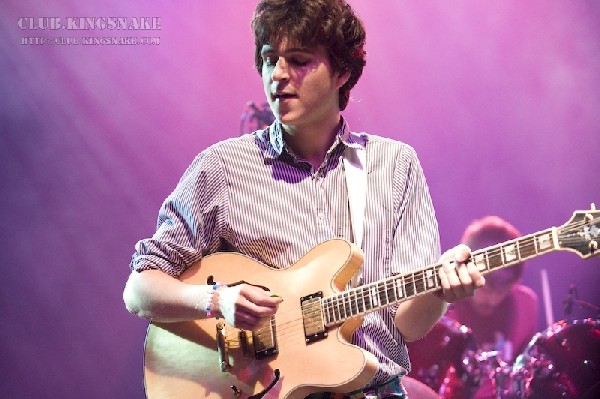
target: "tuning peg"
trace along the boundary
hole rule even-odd
[[[591,210],[593,211],[597,210],[596,209],[595,203],[591,203]]]
[[[591,253],[593,256],[598,249],[598,242],[594,240],[591,240],[588,245]]]

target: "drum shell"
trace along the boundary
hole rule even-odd
[[[585,319],[568,322],[560,321],[554,324],[544,331],[535,335],[523,353],[517,359],[513,367],[513,375],[526,380],[525,396],[530,399],[600,398],[600,327],[597,320]]]
[[[423,339],[407,344],[411,363],[411,372],[407,375],[425,384],[445,399],[467,399],[472,398],[474,392],[479,385],[479,376],[478,363],[474,360],[477,352],[477,345],[470,329],[453,320],[443,316]]]

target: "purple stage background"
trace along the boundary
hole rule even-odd
[[[0,127],[2,254],[0,393],[7,398],[143,398],[142,355],[146,323],[125,312],[121,295],[135,241],[153,233],[158,207],[195,155],[208,145],[240,133],[240,118],[247,101],[263,102],[261,81],[253,65],[253,41],[248,27],[254,1],[103,2],[3,0],[0,14]],[[593,0],[571,1],[360,1],[350,1],[364,19],[368,34],[366,71],[345,114],[352,128],[403,140],[417,149],[427,176],[439,219],[443,249],[456,245],[467,222],[494,213],[514,223],[525,234],[566,223],[575,209],[587,209],[592,201],[600,204],[598,141],[600,129],[600,2]],[[541,271],[547,270],[554,320],[565,318],[562,304],[570,284],[575,284],[580,298],[599,306],[600,258],[582,260],[574,253],[560,252],[530,260],[524,279],[542,298]],[[67,30],[44,26],[55,16],[64,24],[71,17],[156,17],[154,30],[87,30],[73,23]],[[133,38],[158,38],[158,45],[82,44],[89,37]],[[80,37],[80,44],[35,44],[38,38],[68,40]],[[573,316],[578,319],[594,315],[593,311],[576,309]],[[540,331],[549,325],[540,306]],[[42,22],[40,29],[32,29],[25,21]]]

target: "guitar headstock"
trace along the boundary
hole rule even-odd
[[[590,210],[582,211],[576,211],[568,222],[561,226],[557,229],[558,235],[558,244],[560,248],[572,250],[577,253],[583,258],[591,257],[600,253],[600,211],[596,210],[595,206],[593,203]]]

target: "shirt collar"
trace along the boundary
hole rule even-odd
[[[282,155],[285,150],[285,142],[283,138],[283,130],[280,123],[276,120],[267,128],[260,132],[261,140],[265,144],[263,150],[265,157],[274,159]],[[341,142],[343,145],[354,148],[364,148],[366,145],[366,135],[356,133],[351,131],[347,122],[342,116],[341,118],[341,126],[337,134],[333,144],[329,151],[337,146]]]

